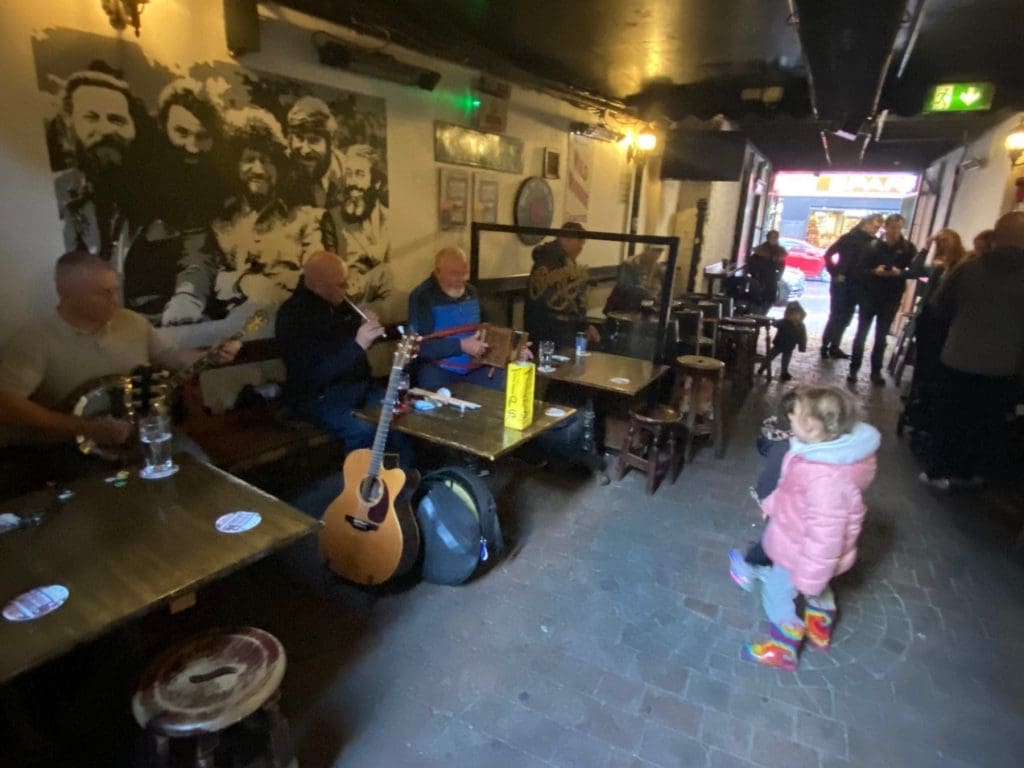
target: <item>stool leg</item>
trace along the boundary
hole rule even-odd
[[[717,381],[713,398],[714,438],[715,454],[716,458],[722,458],[724,455],[724,444],[723,440],[724,434],[722,398],[724,386],[724,376],[720,374]]]
[[[626,459],[632,449],[636,428],[635,422],[631,419],[627,435],[619,455],[617,467],[617,481],[621,481],[626,473],[630,465]]]
[[[279,704],[280,696],[278,691],[264,706],[263,710],[267,716],[268,722],[268,755],[272,768],[288,768],[292,765],[294,757],[288,722],[281,712]]]
[[[195,742],[196,749],[195,768],[215,768],[215,752],[219,744],[219,739],[217,734],[206,734],[196,737]]]
[[[651,496],[655,492],[657,485],[658,462],[659,458],[660,450],[659,446],[661,433],[661,426],[653,428],[650,432],[650,439],[648,445],[646,472],[646,493]]]
[[[669,455],[668,466],[668,472],[670,473],[671,483],[675,484],[679,474],[679,463],[677,440],[677,427],[674,426],[669,428],[668,437],[668,451]]]
[[[687,414],[686,425],[687,433],[684,451],[684,461],[692,461],[693,454],[692,451],[694,432],[696,421],[698,377],[689,377],[690,388],[687,397]]]

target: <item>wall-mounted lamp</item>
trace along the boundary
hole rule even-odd
[[[657,147],[657,135],[648,129],[644,129],[636,138],[636,145],[637,149],[643,152],[651,152]]]
[[[101,0],[101,4],[113,28],[119,31],[129,26],[134,28],[136,37],[140,36],[141,22],[141,14],[145,6],[150,0]]]
[[[1004,144],[1012,164],[1014,166],[1018,165],[1024,158],[1024,120],[1006,137]]]

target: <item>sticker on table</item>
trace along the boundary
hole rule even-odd
[[[630,378],[620,377],[610,377],[610,382],[617,385],[628,385],[630,382]]]
[[[58,609],[65,603],[69,596],[69,591],[65,586],[57,584],[32,589],[11,600],[3,609],[3,617],[7,620],[13,622],[31,621],[46,615]]]
[[[223,515],[217,519],[215,525],[217,530],[222,533],[231,534],[235,534],[245,532],[254,528],[260,524],[262,519],[260,513],[251,511],[237,511]]]
[[[550,407],[545,410],[545,415],[556,418],[561,417],[566,415],[566,411],[563,409],[555,407]]]

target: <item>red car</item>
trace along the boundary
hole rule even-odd
[[[780,237],[779,243],[787,252],[785,263],[786,267],[792,267],[801,271],[807,279],[826,281],[831,279],[825,266],[824,250],[805,241],[791,238]]]

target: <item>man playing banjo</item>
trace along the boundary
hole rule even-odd
[[[21,473],[22,463],[34,456],[52,455],[33,450],[32,446],[64,439],[69,449],[74,436],[82,435],[103,446],[121,445],[129,439],[133,426],[127,421],[109,416],[79,417],[60,409],[70,395],[83,385],[96,378],[113,374],[128,375],[136,366],[152,364],[178,370],[189,366],[205,354],[199,350],[176,349],[168,345],[142,315],[119,307],[119,281],[111,264],[85,251],[72,251],[61,256],[54,271],[59,302],[55,312],[16,331],[0,356],[0,444],[8,443],[5,459],[18,461],[19,472],[4,471],[6,478]],[[231,362],[240,348],[239,341],[226,341],[215,348],[214,361],[221,364]],[[54,466],[55,475],[68,473]],[[0,487],[0,496],[9,489]]]

